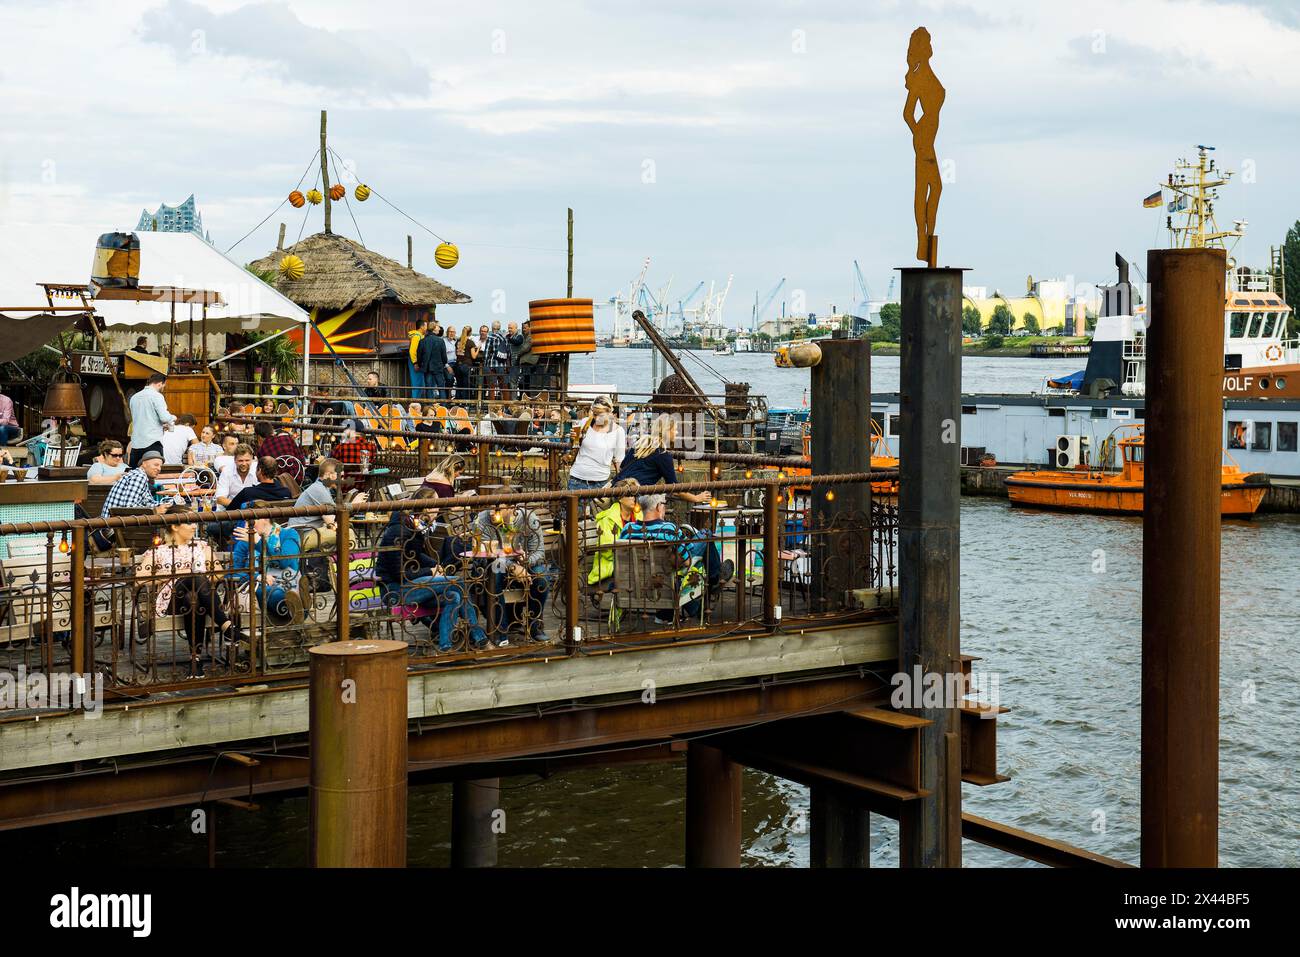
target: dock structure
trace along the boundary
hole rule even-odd
[[[560,490],[571,447],[564,440],[537,436],[430,433],[362,426],[374,441],[386,440],[372,469],[347,469],[344,487],[366,488],[370,500],[328,506],[256,506],[241,516],[269,531],[296,528],[303,533],[293,577],[271,548],[222,550],[206,527],[212,512],[0,524],[6,570],[21,558],[25,578],[6,580],[11,613],[0,623],[0,674],[38,676],[50,690],[0,713],[0,831],[164,807],[251,809],[262,795],[311,793],[316,836],[311,860],[321,864],[401,865],[400,800],[383,801],[380,812],[344,812],[364,833],[339,842],[336,821],[341,809],[392,797],[406,782],[452,782],[452,859],[455,866],[493,866],[498,859],[501,778],[578,768],[682,760],[686,767],[686,844],[682,859],[690,866],[731,867],[741,863],[742,770],[748,766],[806,785],[811,791],[811,863],[816,868],[869,865],[871,813],[900,821],[900,864],[959,866],[961,837],[1054,866],[1122,866],[1122,863],[961,811],[961,784],[996,785],[998,710],[972,701],[972,660],[957,644],[957,436],[945,436],[956,389],[959,271],[926,270],[921,292],[904,282],[906,319],[918,324],[903,368],[915,435],[899,471],[853,471],[870,434],[869,346],[831,340],[813,373],[813,395],[828,396],[836,430],[861,424],[862,448],[814,438],[811,460],[711,450],[678,451],[681,492],[710,491],[707,504],[673,503],[672,518],[700,532],[693,544],[602,535],[591,514],[613,503],[609,490]],[[204,580],[242,629],[237,641],[195,641],[196,610],[181,613],[157,600],[185,576]],[[370,714],[335,695],[355,650],[387,651],[386,709]],[[184,538],[177,526],[195,526],[218,562],[183,574],[140,568],[139,555]],[[898,704],[892,692],[913,665],[957,680],[957,700]],[[445,450],[459,450],[465,466],[451,498],[421,488],[426,470]],[[66,704],[54,689],[102,687],[102,697]],[[282,423],[291,430],[314,429],[317,441],[342,426],[301,421]],[[871,496],[872,483],[899,480],[904,497]],[[93,539],[112,536],[112,549],[92,555]],[[328,518],[333,536],[310,534]],[[846,391],[833,385],[846,379],[863,387]]]

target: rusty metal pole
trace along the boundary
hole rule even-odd
[[[1151,285],[1151,316],[1147,340],[1147,394],[1143,536],[1141,753],[1141,863],[1143,867],[1217,867],[1222,409],[1222,331],[1227,259],[1223,249],[1149,250],[1147,274]]]
[[[779,506],[782,492],[780,485],[773,481],[766,489],[764,495],[763,548],[763,615],[765,625],[770,628],[776,627],[780,619],[780,550],[781,534]]]
[[[867,809],[848,801],[840,794],[823,785],[810,788],[810,866],[814,868],[865,868],[870,866],[870,814]]]
[[[961,674],[959,638],[960,608],[959,550],[961,319],[963,269],[902,268],[901,316],[899,550],[899,672],[910,676],[917,665],[924,675],[937,674],[944,688],[952,687],[947,676]],[[908,805],[900,819],[900,865],[918,867],[961,867],[960,702],[945,701],[950,707],[908,709],[933,723],[921,729],[921,785],[930,795]],[[912,690],[919,700],[922,688]]]
[[[687,867],[706,868],[732,868],[740,866],[741,847],[742,767],[731,761],[721,750],[693,741],[687,751],[686,847],[685,862]]]
[[[565,501],[565,530],[564,534],[565,552],[565,645],[570,654],[575,653],[579,634],[580,622],[579,616],[580,606],[580,536],[579,503],[576,496],[570,495]]]
[[[472,780],[458,780],[453,783],[452,830],[452,866],[461,868],[478,867],[496,867],[498,859],[498,849],[496,823],[500,809],[500,778]]]
[[[811,439],[811,469],[814,476],[867,471],[870,467],[870,341],[844,338],[820,341],[821,359],[811,370],[811,408],[815,417]],[[870,484],[865,482],[811,489],[812,598],[814,610],[831,611],[845,607],[845,592],[864,586],[871,566],[868,557],[849,546],[861,541],[870,519]],[[837,515],[847,518],[843,533],[833,535],[827,530]]]
[[[325,643],[310,648],[309,712],[311,865],[317,867],[404,867],[406,862],[407,758],[407,643],[398,641],[366,640]]]
[[[70,567],[71,573],[71,642],[72,670],[74,675],[84,675],[87,671],[85,657],[87,643],[85,580],[85,570],[89,557],[86,548],[86,531],[84,526],[78,525],[72,530]]]
[[[336,544],[337,574],[335,583],[336,593],[337,640],[342,641],[350,638],[350,513],[347,507],[340,505],[336,512]]]

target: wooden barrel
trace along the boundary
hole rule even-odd
[[[533,352],[540,354],[555,354],[588,353],[596,351],[593,305],[593,299],[561,298],[529,301],[529,313]]]
[[[104,233],[98,239],[92,267],[91,281],[102,287],[125,288],[137,288],[139,281],[140,255],[140,241],[134,233]]]

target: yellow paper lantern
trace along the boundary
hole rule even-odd
[[[305,273],[305,264],[297,255],[289,254],[282,258],[279,264],[279,270],[280,274],[291,281],[296,281],[301,279]]]
[[[313,205],[319,205],[323,200],[323,194],[318,190],[313,188],[306,193],[306,201]]]
[[[300,208],[304,205],[305,199],[304,194],[298,190],[294,190],[288,195],[288,200],[294,208]]]
[[[457,264],[459,257],[458,248],[453,244],[447,242],[443,242],[435,249],[435,261],[440,268],[449,269],[453,267]]]
[[[369,198],[371,191],[367,185],[363,184],[358,184],[354,191],[354,197],[359,202],[364,202]]]

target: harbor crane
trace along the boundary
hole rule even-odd
[[[854,290],[852,300],[856,302],[860,317],[867,320],[870,315],[870,295],[868,287],[856,258],[853,262],[854,281]]]
[[[675,316],[684,326],[686,320],[685,316],[686,306],[693,301],[703,288],[705,284],[701,279],[698,284],[684,297],[679,299],[677,303]]]
[[[755,302],[752,319],[752,330],[757,332],[758,328],[763,316],[785,284],[786,278],[783,277],[769,293],[765,298],[760,305],[758,293],[756,292]]]

